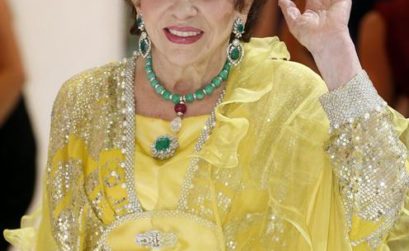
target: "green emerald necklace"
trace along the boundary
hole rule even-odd
[[[145,66],[144,68],[150,85],[155,91],[159,95],[165,100],[172,102],[174,105],[174,110],[176,114],[176,118],[171,121],[170,128],[174,135],[161,135],[155,140],[151,146],[151,153],[154,158],[164,160],[173,157],[179,145],[176,135],[181,130],[183,117],[187,110],[187,103],[192,103],[198,100],[203,100],[206,96],[210,96],[214,91],[216,89],[221,86],[224,81],[226,81],[229,75],[232,64],[227,60],[222,69],[208,84],[193,93],[191,93],[184,95],[173,93],[166,89],[159,81],[153,69],[152,56],[148,55],[145,59]]]

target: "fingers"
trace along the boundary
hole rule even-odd
[[[294,22],[301,14],[301,12],[300,11],[292,0],[279,0],[279,5],[283,14],[284,17],[289,27],[293,26]]]

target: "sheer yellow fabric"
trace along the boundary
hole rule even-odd
[[[135,246],[135,234],[154,228],[178,234],[179,243],[174,247],[160,250],[269,250],[358,251],[369,250],[365,243],[352,249],[348,236],[338,185],[325,149],[328,139],[329,122],[317,99],[327,91],[322,80],[308,69],[298,64],[287,61],[289,55],[284,45],[276,39],[255,39],[245,45],[246,57],[239,67],[234,69],[229,77],[224,102],[216,108],[217,123],[211,136],[198,154],[192,154],[194,145],[207,116],[186,118],[180,136],[181,147],[176,156],[168,161],[157,161],[148,156],[150,144],[159,135],[169,130],[168,122],[136,115],[135,181],[137,195],[144,209],[151,212],[141,216],[137,215],[121,222],[121,211],[116,211],[113,198],[124,196],[125,192],[108,180],[102,180],[105,174],[99,174],[99,183],[85,194],[88,202],[82,205],[83,209],[75,229],[66,232],[79,237],[75,242],[79,250],[92,250],[91,245],[105,230],[98,232],[92,224],[113,228],[106,236],[106,243],[114,250],[147,250]],[[80,178],[87,180],[95,170],[106,166],[120,175],[122,171],[115,164],[118,159],[124,159],[118,148],[95,150],[94,138],[85,140],[84,133],[80,132],[69,133],[68,142],[52,145],[50,170],[57,170],[59,161],[80,158],[82,162]],[[53,218],[59,219],[58,214],[66,208],[77,206],[68,199],[49,211],[49,193],[45,193],[41,224],[38,228],[31,224],[23,224],[20,230],[6,231],[5,235],[8,240],[23,250],[28,250],[36,244],[36,250],[64,250],[63,240],[55,238]],[[54,114],[83,103],[81,94],[91,90],[102,94],[95,107],[102,106],[107,91],[99,85],[116,81],[102,76],[113,74],[119,65],[112,65],[100,71],[94,71],[81,75],[65,85],[56,102]],[[399,222],[381,246],[382,251],[392,250],[401,251],[408,250],[409,235],[408,212],[404,210]],[[200,169],[191,184],[186,210],[168,214],[178,206],[178,201],[190,160],[196,156],[200,158]],[[403,142],[409,145],[408,122],[398,114],[392,111],[395,127]],[[373,231],[375,223],[356,220],[350,235],[352,240]],[[76,129],[89,126],[83,118],[76,122]],[[98,85],[81,81],[91,76],[98,81]],[[95,202],[97,191],[104,191],[99,203]],[[75,102],[70,99],[69,89],[78,95]],[[55,126],[53,136],[62,130]],[[91,125],[95,126],[99,120],[91,120]],[[72,195],[68,192],[63,196],[68,198]],[[58,118],[54,115],[53,124]]]
[[[178,139],[180,146],[177,155],[169,160],[162,161],[152,158],[150,146],[160,135],[171,134],[169,122],[154,118],[139,116],[136,117],[136,128],[137,132],[136,145],[136,167],[135,180],[137,193],[143,207],[147,210],[163,210],[176,208],[178,198],[186,169],[189,165],[189,157],[193,152],[196,141],[205,122],[208,116],[204,115],[205,116],[191,117],[183,119],[183,127],[178,134]]]

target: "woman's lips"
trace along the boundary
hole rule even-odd
[[[191,44],[196,42],[203,36],[204,32],[198,29],[191,27],[182,27],[178,26],[178,27],[173,26],[171,27],[167,27],[163,29],[166,36],[170,42],[178,44]]]

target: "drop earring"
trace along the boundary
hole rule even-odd
[[[244,56],[244,51],[243,47],[240,42],[240,38],[241,38],[245,31],[245,25],[242,19],[241,18],[237,18],[234,22],[233,27],[232,33],[233,33],[235,37],[231,43],[229,45],[227,49],[227,54],[229,62],[233,65],[236,66],[241,62]]]
[[[145,26],[142,15],[141,14],[137,14],[136,20],[136,24],[137,28],[141,31],[141,34],[139,38],[138,45],[138,52],[145,58],[150,54],[151,48],[151,41],[145,29]]]

